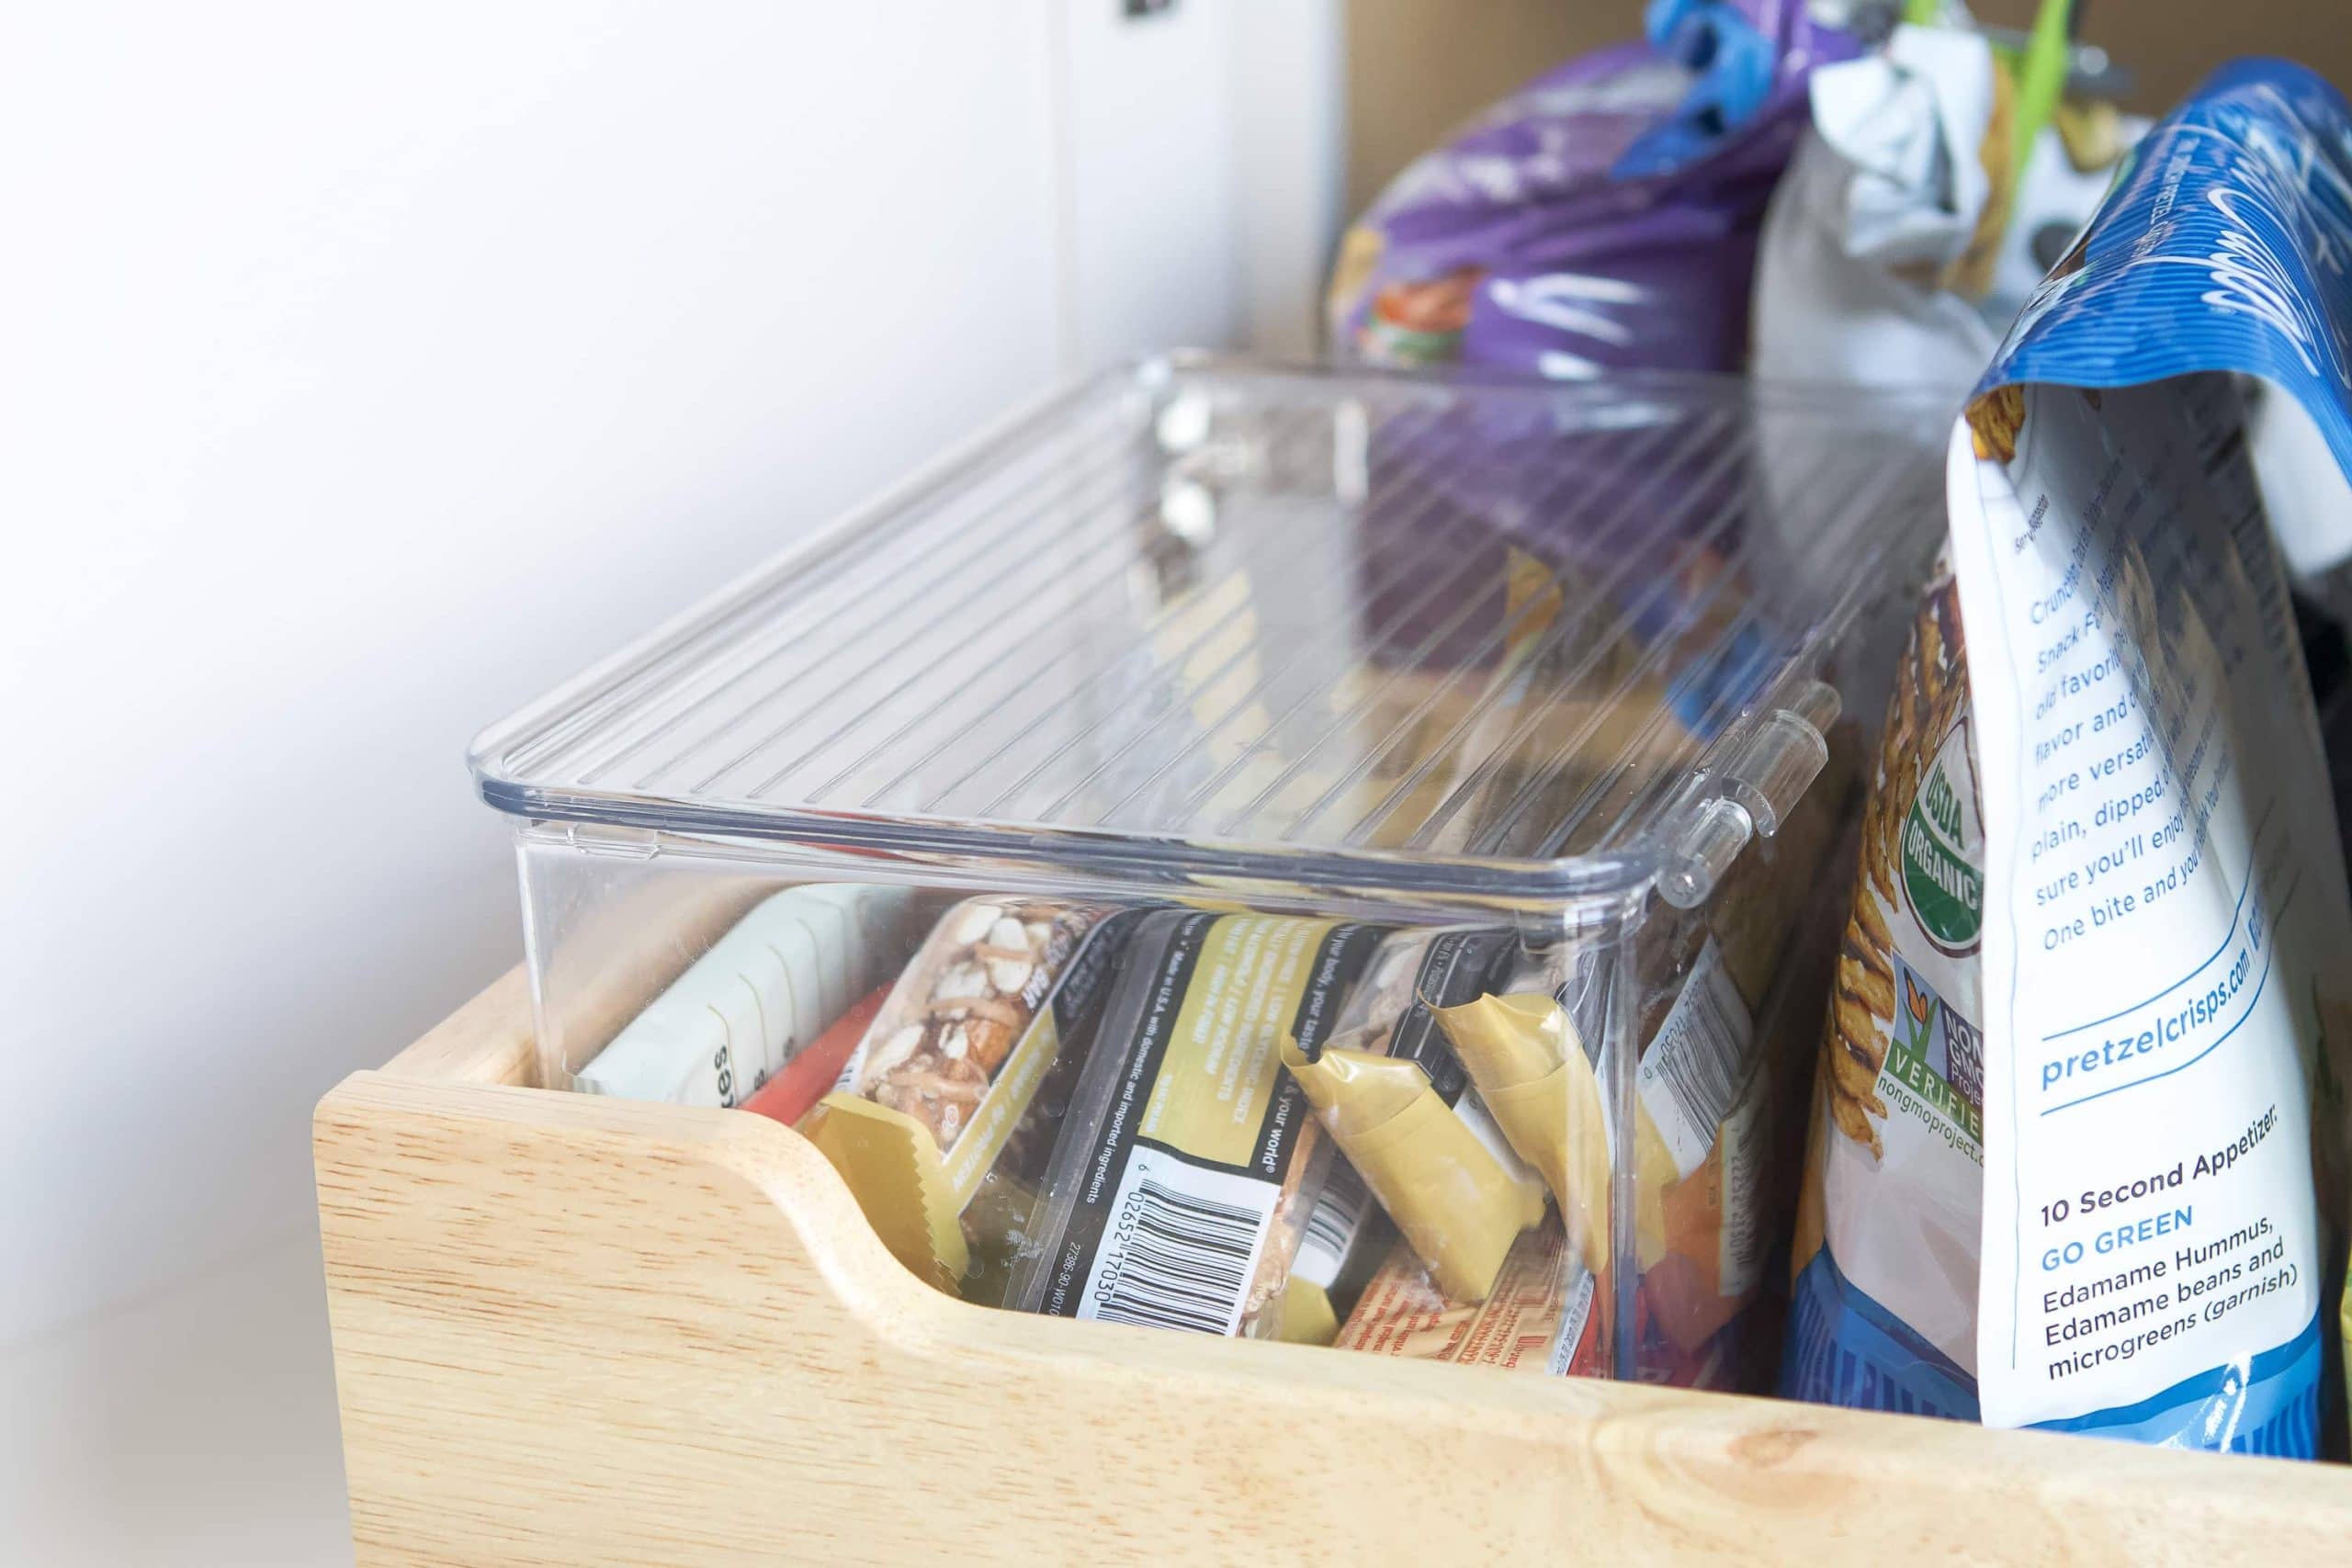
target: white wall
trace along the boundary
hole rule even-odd
[[[1243,222],[1238,299],[1243,339],[1258,353],[1292,358],[1311,358],[1320,350],[1322,288],[1345,220],[1345,10],[1341,0],[1246,0],[1235,9],[1234,130],[1235,200]]]
[[[309,1109],[341,1074],[378,1061],[515,958],[520,944],[503,824],[472,797],[460,758],[471,731],[1063,372],[1118,353],[1262,332],[1295,350],[1333,216],[1298,194],[1335,188],[1336,24],[1327,0],[1182,0],[1173,15],[1124,24],[1115,0],[865,0],[854,6],[742,0],[334,6],[236,3],[18,6],[0,65],[0,815],[17,849],[0,899],[9,1135],[0,1146],[0,1345],[218,1264],[310,1224]]]

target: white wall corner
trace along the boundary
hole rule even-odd
[[[1252,351],[1303,360],[1319,353],[1322,287],[1345,219],[1344,15],[1341,0],[1250,0],[1238,6],[1233,36],[1234,139],[1231,150],[1240,243],[1237,249],[1240,338]]]

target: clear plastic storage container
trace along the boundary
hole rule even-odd
[[[1850,829],[1910,597],[1941,537],[1941,410],[1899,399],[1678,377],[1537,387],[1158,360],[1061,394],[484,734],[471,759],[485,799],[514,817],[546,1086],[764,1111],[802,1128],[834,1162],[891,1250],[939,1287],[989,1304],[1207,1332],[1335,1341],[1354,1351],[1749,1387],[1771,1354],[1819,1029],[1853,866]]]

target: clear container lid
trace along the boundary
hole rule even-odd
[[[1730,378],[1643,378],[1549,385],[1273,368],[1216,360],[1159,360],[1092,380],[1031,411],[479,737],[471,761],[488,802],[532,818],[1035,868],[1138,886],[1233,880],[1521,907],[1658,889],[1676,904],[1697,904],[1752,833],[1768,831],[1818,771],[1839,696],[1822,678],[1866,605],[1899,591],[1942,536],[1941,407],[1875,391],[1762,388]]]

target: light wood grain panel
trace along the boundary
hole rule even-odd
[[[537,1055],[533,1031],[528,976],[525,967],[517,964],[387,1064],[386,1074],[435,1082],[501,1084],[533,1088],[538,1081]]]
[[[471,1082],[432,1082],[402,1071],[356,1075],[326,1097],[315,1119],[317,1171],[356,1540],[363,1563],[569,1563],[965,1560],[1484,1562],[1507,1552],[1577,1561],[1750,1557],[1887,1562],[1932,1556],[2067,1562],[2335,1555],[2352,1536],[2352,1477],[2338,1469],[2198,1456],[1759,1401],[1495,1372],[987,1313],[929,1292],[887,1256],[825,1163],[794,1133],[761,1118],[558,1094],[484,1081],[512,1051],[494,1018],[510,979],[453,1020],[435,1051]]]

